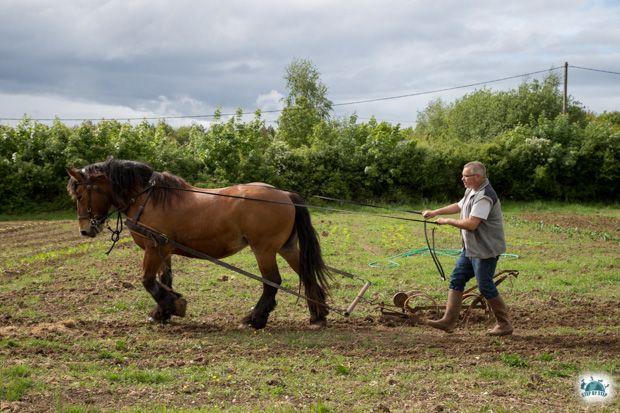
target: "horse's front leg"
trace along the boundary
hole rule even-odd
[[[165,275],[165,262],[156,248],[147,248],[145,252],[143,263],[143,284],[145,288],[157,302],[157,306],[152,310],[150,316],[154,321],[165,322],[169,320],[172,315],[183,317],[186,311],[186,300],[178,293],[157,279],[157,274],[163,270]]]
[[[171,264],[171,257],[169,254],[165,259],[164,261],[165,265],[162,265],[160,272],[159,278],[162,284],[172,289],[172,284],[173,278]]]

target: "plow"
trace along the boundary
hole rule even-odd
[[[429,318],[440,318],[445,309],[445,305],[438,305],[434,298],[428,294],[420,290],[412,290],[404,292],[397,292],[392,298],[392,304],[386,304],[382,302],[376,304],[381,314],[382,319],[386,321],[403,321],[415,324],[421,320]],[[466,325],[472,317],[475,311],[482,312],[487,319],[490,315],[490,310],[485,298],[480,294],[476,292],[477,284],[464,291],[463,298],[463,309],[460,317],[461,323]],[[502,270],[494,275],[494,282],[496,286],[508,279],[513,279],[518,277],[520,271],[514,270]]]

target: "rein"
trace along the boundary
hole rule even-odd
[[[78,215],[79,219],[88,219],[92,227],[99,228],[107,221],[109,217],[116,213],[116,228],[112,229],[108,224],[107,228],[111,233],[112,244],[106,253],[108,256],[120,238],[123,227],[122,213],[127,214],[128,210],[138,197],[146,193],[146,197],[136,212],[133,218],[127,217],[125,224],[131,231],[150,239],[158,246],[168,245],[185,252],[197,258],[204,259],[232,271],[261,282],[277,289],[319,305],[344,316],[348,317],[360,301],[366,301],[363,296],[372,283],[366,279],[360,291],[346,309],[333,307],[276,283],[198,251],[182,244],[162,233],[139,222],[142,214],[155,188],[174,190],[253,201],[263,202],[308,208],[315,208],[338,212],[364,214],[364,213],[300,203],[277,201],[191,189],[174,187],[156,184],[152,177],[145,188],[130,199],[125,206],[117,207],[112,211],[100,216],[93,214],[92,205],[93,191],[97,192],[105,197],[114,207],[113,199],[89,180],[77,183],[77,185],[86,185],[88,198],[87,205],[87,215]],[[380,214],[369,214],[375,216],[393,219],[424,223],[425,238],[432,257],[441,277],[445,280],[445,275],[442,267],[435,253],[435,241],[434,236],[435,228],[432,229],[432,248],[429,241],[427,228],[428,224],[440,225],[431,221]],[[331,267],[326,267],[330,271],[352,279],[359,279],[359,277],[347,272]],[[411,213],[422,213],[419,211],[404,211]],[[322,199],[335,200],[326,197]]]
[[[391,219],[400,220],[438,225],[436,222],[411,218],[399,217],[391,215],[367,213],[327,207],[305,203],[303,204],[291,202],[275,201],[268,200],[257,198],[247,197],[235,195],[222,194],[218,193],[200,190],[184,188],[180,188],[161,185],[156,185],[154,187],[188,192],[199,193],[209,195],[246,200],[277,204],[286,205],[290,205],[336,212],[364,215],[376,216]],[[406,212],[414,212],[412,211],[403,211]]]
[[[362,206],[369,207],[373,208],[399,212],[400,211],[396,210],[371,204],[335,198],[324,196],[315,195],[314,198],[322,199],[323,200],[339,202],[339,203],[344,204],[344,203],[349,204]],[[418,210],[402,210],[402,212],[410,213],[415,214],[422,215],[422,211]]]
[[[337,212],[376,216],[382,217],[390,219],[403,220],[413,222],[419,222],[424,224],[424,234],[428,249],[437,270],[443,281],[446,280],[445,272],[435,250],[435,228],[432,228],[431,233],[432,245],[429,241],[427,224],[440,225],[435,222],[411,218],[399,217],[391,215],[379,214],[373,214],[326,207],[308,204],[299,204],[293,202],[292,205],[302,207],[320,209]],[[176,190],[195,193],[232,198],[270,203],[288,205],[292,204],[289,202],[273,201],[256,198],[234,195],[222,194],[213,192],[183,188],[178,188],[160,185],[155,185],[154,187]],[[320,196],[315,196],[318,198],[331,201],[338,201],[344,203],[348,203],[377,208],[382,208],[373,205]],[[422,211],[411,210],[407,210],[403,212],[418,214],[422,215]]]
[[[439,274],[442,280],[446,280],[445,273],[441,263],[435,252],[435,227],[431,231],[432,246],[429,240],[427,224],[440,225],[435,222],[431,221],[380,214],[373,214],[326,207],[316,205],[267,200],[258,198],[239,196],[186,188],[180,188],[156,184],[152,178],[147,187],[130,199],[127,205],[123,207],[119,207],[105,215],[98,217],[92,214],[92,192],[93,190],[107,197],[108,195],[101,191],[97,185],[92,184],[88,181],[84,182],[78,182],[78,185],[87,185],[88,195],[88,199],[87,216],[79,215],[79,219],[89,219],[92,226],[100,227],[111,216],[115,213],[117,214],[116,223],[116,227],[114,230],[107,224],[107,228],[111,233],[111,238],[112,244],[105,255],[109,255],[120,238],[120,234],[123,229],[122,213],[126,213],[127,209],[135,202],[136,198],[147,192],[147,197],[133,218],[133,225],[139,225],[138,222],[151,195],[153,189],[158,188],[188,192],[231,198],[254,201],[319,209],[337,212],[377,216],[390,219],[401,220],[413,222],[419,222],[424,224],[424,234],[428,249]],[[355,202],[320,196],[315,196],[318,198],[331,201],[343,202],[376,208],[382,208],[369,204],[364,204]],[[352,274],[349,274],[342,271],[329,268],[335,272],[353,278]],[[421,214],[421,211],[415,211],[407,210],[403,212]],[[129,226],[129,219],[124,223]]]

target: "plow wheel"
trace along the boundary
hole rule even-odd
[[[417,290],[405,292],[398,292],[392,297],[393,305],[380,304],[379,307],[383,317],[387,320],[405,320],[411,325],[421,324],[424,319],[431,317],[436,317],[441,316],[442,312],[445,307],[437,305],[436,301],[432,297],[427,294]],[[394,310],[387,309],[392,307]]]
[[[463,299],[459,323],[463,326],[467,326],[470,320],[481,321],[489,320],[490,312],[485,298],[479,294],[464,294]],[[481,313],[475,310],[482,310],[482,315]]]

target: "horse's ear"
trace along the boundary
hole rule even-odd
[[[85,176],[83,172],[78,169],[74,168],[66,168],[68,175],[78,181],[83,181],[85,180]]]

